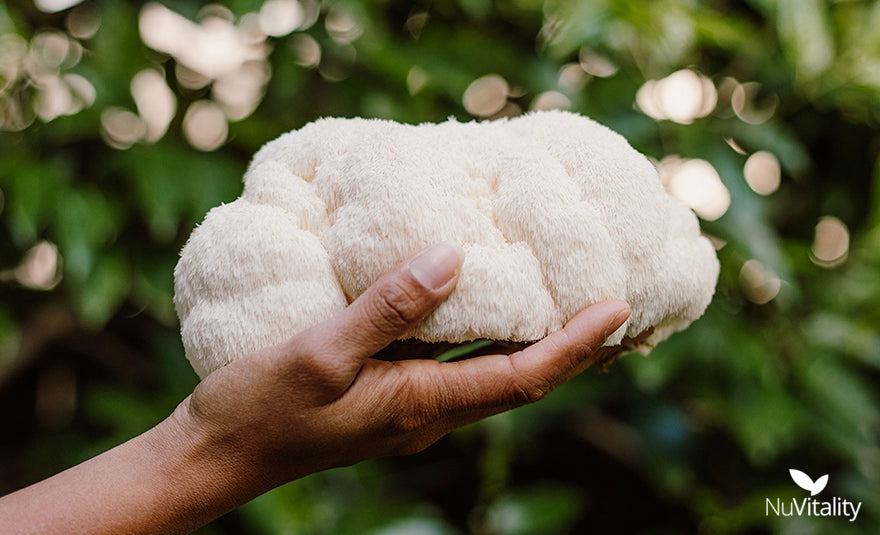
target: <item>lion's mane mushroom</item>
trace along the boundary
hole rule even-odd
[[[264,145],[249,165],[241,198],[211,210],[185,246],[175,272],[175,299],[186,355],[200,377],[259,348],[278,342],[340,311],[384,273],[423,247],[446,240],[463,245],[464,259],[457,287],[448,299],[404,337],[430,341],[460,342],[482,338],[528,342],[548,335],[589,304],[612,297],[629,301],[633,314],[606,344],[652,330],[644,343],[651,346],[700,317],[712,297],[720,266],[711,243],[701,235],[696,216],[665,192],[652,164],[617,134],[587,118],[567,112],[538,112],[513,119],[488,122],[408,125],[383,120],[322,119]]]

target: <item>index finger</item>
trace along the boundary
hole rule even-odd
[[[579,373],[592,364],[605,339],[626,321],[632,311],[624,301],[612,300],[593,305],[577,315],[561,329],[525,349],[510,355],[488,355],[462,361],[439,363],[432,361],[419,363],[407,362],[412,366],[426,366],[425,375],[413,383],[412,399],[419,400],[410,408],[412,420],[427,424],[444,420],[450,423],[446,431],[468,422],[521,405],[540,400],[562,383]]]
[[[593,362],[589,359],[602,345],[607,337],[615,331],[629,318],[631,311],[627,303],[619,300],[609,300],[589,307],[574,317],[561,329],[551,334],[537,343],[509,356],[511,367],[523,382],[523,387],[533,389],[526,402],[537,401],[561,384],[579,373]]]

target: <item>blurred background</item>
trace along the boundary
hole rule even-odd
[[[584,533],[693,534],[874,534],[880,532],[880,176],[880,3],[857,0],[591,0],[461,0],[429,1],[261,0],[133,2],[58,0],[9,0],[0,4],[0,437],[0,494],[32,483],[132,437],[163,419],[198,381],[183,356],[172,301],[172,272],[181,246],[209,208],[237,197],[248,158],[264,143],[321,116],[365,116],[412,122],[489,119],[551,108],[569,109],[608,124],[653,159],[668,190],[697,213],[723,264],[715,299],[703,318],[646,356],[623,356],[604,372],[590,370],[540,403],[461,429],[415,457],[383,459],[308,477],[263,496],[198,531],[205,534],[541,534]],[[863,502],[858,519],[768,516],[765,501],[807,497],[788,476],[790,467],[830,479],[820,498]]]

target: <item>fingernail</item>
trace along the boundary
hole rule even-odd
[[[616,331],[631,315],[631,309],[626,301],[615,300],[609,302],[607,306],[614,308],[608,312],[610,318],[606,326],[605,333],[606,338]],[[613,313],[613,309],[617,309],[617,313]]]
[[[423,287],[433,290],[441,288],[455,276],[461,264],[463,256],[463,250],[456,244],[445,242],[436,245],[424,251],[411,260],[409,267],[412,275]]]

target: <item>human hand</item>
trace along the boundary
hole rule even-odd
[[[416,453],[456,427],[540,399],[594,362],[604,363],[622,348],[602,347],[603,340],[623,323],[631,311],[623,301],[607,301],[585,309],[560,330],[516,353],[488,355],[447,363],[421,359],[390,361],[372,357],[435,308],[454,290],[461,261],[458,248],[443,243],[419,254],[384,276],[340,314],[285,341],[223,367],[205,378],[169,418],[137,437],[50,478],[0,498],[0,517],[10,533],[134,534],[187,533],[243,503],[287,481],[331,467],[351,464],[376,456]]]
[[[338,315],[283,342],[235,362],[209,375],[178,408],[171,419],[204,457],[223,461],[222,484],[254,486],[257,493],[303,475],[376,457],[417,452],[455,428],[480,419],[537,400],[608,353],[601,343],[625,321],[631,311],[623,301],[605,301],[582,311],[563,328],[543,340],[511,355],[497,354],[448,363],[419,359],[389,361],[371,358],[435,308],[454,290],[460,266],[460,250],[446,243],[425,250],[387,274]]]

